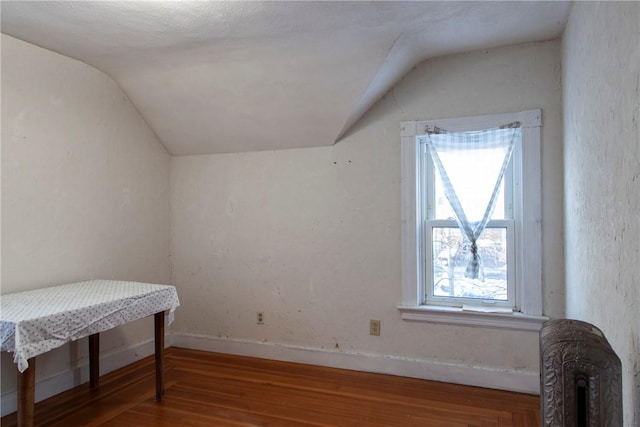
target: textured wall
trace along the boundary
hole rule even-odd
[[[474,52],[427,61],[414,69],[354,127],[344,140],[333,147],[293,150],[172,158],[172,279],[179,288],[184,311],[190,315],[177,318],[174,331],[178,333],[298,346],[320,350],[365,353],[515,371],[538,372],[538,334],[401,321],[396,305],[401,301],[400,200],[400,121],[486,114],[542,108],[544,116],[543,141],[543,214],[545,313],[554,316],[564,315],[562,228],[562,173],[560,60],[559,41]],[[382,336],[369,336],[369,318],[382,320]],[[265,312],[265,325],[256,325],[256,311]],[[282,122],[282,132],[287,132],[287,124]]]
[[[567,316],[595,324],[602,329],[622,361],[625,426],[640,426],[640,2],[606,2],[600,3],[576,2],[563,38],[563,73],[565,133],[565,195]]]
[[[169,156],[123,93],[109,77],[87,65],[2,34],[2,294],[94,278],[131,280],[169,283]],[[85,339],[39,358],[37,373],[39,379],[70,368],[86,353]],[[152,338],[152,324],[145,319],[133,325],[104,334],[101,345],[105,352],[116,347],[128,346]],[[16,378],[12,375],[2,375],[2,393],[10,391]],[[12,371],[9,355],[2,353],[3,373]]]

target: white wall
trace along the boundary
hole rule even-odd
[[[169,177],[170,157],[123,93],[108,76],[87,65],[2,34],[2,294],[95,278],[130,280],[169,284]],[[37,358],[37,380],[54,377],[86,362],[86,341],[82,340]],[[101,344],[104,354],[138,345],[152,339],[152,321],[146,319],[103,334]],[[5,396],[16,388],[10,354],[2,353],[3,414],[9,399]]]
[[[602,329],[623,363],[624,426],[640,426],[640,2],[617,2],[587,3],[577,2],[574,6],[564,35],[562,48],[565,128],[564,134],[565,194],[567,316],[591,322]]]
[[[400,198],[400,121],[510,112],[538,108],[543,109],[543,246],[544,313],[553,317],[564,315],[562,217],[562,133],[559,41],[486,50],[431,60],[418,65],[360,121],[347,137],[334,147],[171,158],[172,252],[172,279],[179,289],[185,315],[178,318],[174,327],[174,343],[186,346],[374,370],[538,392],[538,333],[404,322],[395,306],[401,301]],[[382,336],[369,336],[369,318],[382,320]],[[257,311],[265,312],[265,325],[256,325]],[[512,375],[513,381],[499,379],[501,374]],[[287,123],[281,123],[282,132],[287,132]],[[252,126],[248,121],[237,126]]]

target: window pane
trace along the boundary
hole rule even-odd
[[[432,227],[432,250],[433,294],[438,297],[465,298],[501,301],[508,301],[507,286],[507,243],[506,228],[486,228],[477,240],[485,281],[467,279],[464,275],[467,264],[470,257],[470,244],[457,227]]]
[[[441,152],[439,156],[465,212],[469,221],[477,221],[481,219],[491,196],[506,152],[501,148],[491,149],[465,150],[445,152]],[[455,218],[454,213],[446,197],[439,173],[435,172],[435,219],[442,219]],[[505,219],[504,198],[504,178],[500,184],[500,191],[491,219]]]
[[[446,197],[439,173],[435,173],[435,219],[455,219],[455,214],[449,202]],[[500,185],[499,195],[497,197],[496,204],[491,219],[506,219],[505,214],[504,199],[504,184],[505,180],[503,179]],[[459,197],[466,197],[465,200],[469,200],[468,194],[473,194],[474,190],[473,187],[464,192],[462,196],[459,193]],[[476,204],[472,206],[479,206],[482,202]],[[473,214],[477,216],[477,212]],[[483,211],[480,215],[485,213]]]

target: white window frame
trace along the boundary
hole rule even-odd
[[[543,322],[548,319],[542,312],[541,168],[541,110],[529,110],[520,112],[426,121],[409,121],[401,123],[402,199],[402,303],[398,306],[404,320],[419,321],[524,330],[539,330]],[[507,313],[484,312],[480,309],[471,311],[451,306],[425,304],[425,229],[424,219],[426,206],[422,201],[423,186],[428,184],[422,180],[422,158],[419,137],[436,126],[447,130],[460,132],[499,127],[516,121],[520,122],[522,131],[521,143],[516,146],[513,155],[514,188],[512,196],[515,239],[516,278],[515,283],[514,305],[518,311]]]

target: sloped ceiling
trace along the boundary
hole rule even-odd
[[[570,8],[569,2],[249,2],[169,1],[162,2],[106,1],[2,1],[1,29],[4,33],[87,63],[110,75],[122,88],[171,154],[183,155],[309,147],[334,144],[383,95],[416,64],[430,57],[509,44],[554,39],[562,33]]]

